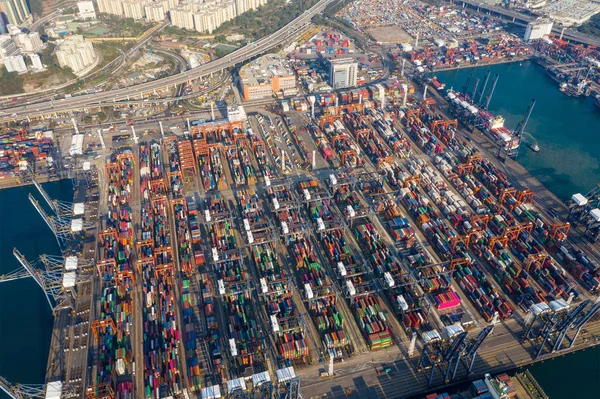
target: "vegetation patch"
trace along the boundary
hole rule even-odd
[[[284,0],[273,0],[255,10],[250,10],[223,24],[213,32],[216,35],[225,36],[231,34],[242,34],[247,38],[254,40],[268,35],[276,31],[286,25],[305,11],[317,3],[317,0],[295,0],[289,3]]]
[[[600,14],[595,14],[590,20],[579,27],[578,30],[583,33],[589,34],[598,37],[600,37]]]

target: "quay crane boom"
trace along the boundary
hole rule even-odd
[[[36,398],[45,399],[45,385],[32,385],[12,384],[4,378],[0,376],[0,390],[4,391],[7,395],[13,399],[21,399]]]
[[[61,381],[56,381],[45,384],[13,384],[1,376],[0,377],[0,390],[6,393],[11,399],[30,399],[34,398],[43,399],[50,396],[55,395],[63,396],[65,394],[73,394],[74,390],[72,386],[63,384]]]
[[[485,98],[485,100],[482,105],[482,109],[487,112],[493,94],[495,90],[499,76],[499,74],[496,74],[492,82],[492,86],[489,92]],[[482,99],[480,100],[484,100],[483,97],[483,93],[482,95]]]
[[[18,250],[14,247],[13,254],[26,271],[42,289],[50,306],[54,313],[60,310],[69,308],[74,309],[74,299],[73,292],[65,287],[64,278],[64,274],[60,268],[52,268],[47,266],[45,271],[34,268]],[[54,301],[54,306],[50,298],[51,296]]]
[[[523,119],[517,126],[514,132],[513,131],[513,136],[517,136],[519,141],[514,156],[515,160],[518,156],[521,145],[523,133],[528,122],[534,107],[536,103],[536,99],[533,99],[529,106]]]
[[[465,363],[463,364],[467,369],[467,373],[470,374],[471,373],[478,350],[487,337],[493,332],[493,324],[484,328],[473,342],[468,345],[465,349],[465,353],[462,355],[461,359]],[[454,379],[459,362],[457,362],[454,370],[453,379]]]
[[[478,105],[483,99],[484,93],[485,95],[485,90],[487,87],[488,82],[491,74],[491,70],[489,68],[486,73],[485,79],[481,90],[475,97],[473,100],[474,105]]]

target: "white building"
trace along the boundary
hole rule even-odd
[[[182,7],[178,7],[169,11],[170,20],[172,25],[180,28],[190,30],[194,30],[194,23],[193,12]]]
[[[32,33],[20,33],[14,36],[13,39],[16,46],[20,49],[22,53],[34,53],[40,51],[44,46],[44,45],[40,38],[39,33],[34,32]]]
[[[74,35],[66,38],[59,43],[56,53],[60,68],[67,66],[71,68],[75,74],[82,72],[96,61],[97,57],[91,42],[86,41],[84,37],[80,35]]]
[[[159,2],[163,5],[166,11],[176,8],[180,4],[179,0],[163,0]]]
[[[101,13],[109,14],[119,16],[123,16],[123,6],[121,0],[97,0],[98,10]]]
[[[196,31],[206,33],[212,33],[216,27],[213,23],[212,16],[207,13],[203,10],[193,14],[194,26]]]
[[[122,4],[124,13],[124,17],[129,18],[136,20],[140,20],[146,18],[145,10],[145,6],[148,2],[144,0],[126,0],[122,2]]]
[[[7,33],[12,36],[14,36],[22,32],[21,28],[19,26],[12,24],[8,24],[7,27]]]
[[[166,10],[163,4],[157,3],[151,3],[145,6],[144,8],[146,16],[145,17],[148,22],[160,22],[164,20],[166,14]]]
[[[34,54],[36,53],[32,54],[29,54],[29,57],[32,65],[31,69],[39,71],[39,70],[43,70],[45,69],[38,54]]]
[[[540,39],[548,35],[552,32],[553,22],[552,20],[541,19],[537,19],[528,23],[525,33],[524,38],[525,41]]]
[[[19,73],[26,72],[27,68],[24,59],[22,55],[15,55],[4,58],[4,63],[5,67],[8,72],[15,72]]]
[[[0,58],[3,59],[10,56],[19,55],[20,52],[10,35],[6,34],[2,34],[0,37]]]
[[[77,5],[79,12],[79,17],[80,19],[89,20],[95,20],[96,18],[96,14],[93,3],[91,0],[88,0],[84,1],[78,1]]]
[[[525,0],[525,7],[530,9],[534,9],[543,7],[547,5],[547,0]]]
[[[331,86],[336,89],[351,87],[356,86],[358,68],[358,64],[353,58],[343,58],[339,59],[334,59],[330,60],[330,68],[329,73]]]

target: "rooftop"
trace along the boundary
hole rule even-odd
[[[281,57],[276,55],[266,55],[244,66],[240,71],[240,76],[245,85],[256,85],[266,83],[271,79],[277,76],[287,76],[294,75],[293,71],[289,65],[288,61]]]

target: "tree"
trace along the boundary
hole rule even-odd
[[[49,42],[40,54],[40,58],[43,65],[50,66],[54,63],[52,55],[54,51],[55,47],[55,45],[50,43]]]
[[[579,31],[583,33],[589,34],[595,36],[600,37],[600,14],[597,14],[594,16],[587,22],[578,28]]]
[[[30,10],[31,13],[40,16],[42,16],[43,12],[43,9],[42,0],[29,0],[28,2]]]
[[[24,80],[22,76],[15,72],[8,72],[3,67],[0,71],[0,95],[7,95],[19,93],[23,92],[23,82]]]

